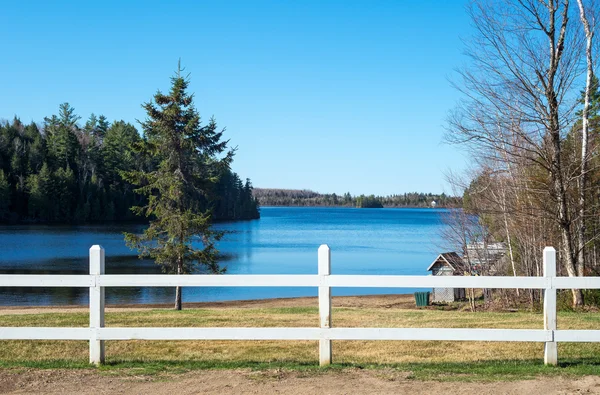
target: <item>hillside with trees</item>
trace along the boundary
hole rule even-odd
[[[436,201],[436,207],[460,207],[462,204],[462,198],[448,196],[444,194],[418,193],[409,193],[385,196],[366,195],[358,195],[354,196],[348,193],[342,195],[332,194],[323,194],[308,190],[275,189],[255,188],[254,195],[259,201],[262,206],[321,206],[344,207],[373,208],[426,207],[431,207],[432,202]]]
[[[109,122],[106,117],[92,114],[82,127],[79,122],[80,118],[68,103],[60,104],[59,113],[45,118],[41,124],[24,124],[16,117],[11,121],[0,122],[0,222],[9,223],[93,223],[109,221],[127,221],[142,220],[129,209],[144,203],[144,197],[134,193],[134,187],[121,176],[126,172],[136,170],[151,170],[157,166],[156,161],[141,157],[134,148],[145,140],[134,126],[123,121]],[[213,209],[215,220],[233,220],[259,218],[257,201],[252,197],[252,185],[249,179],[242,182],[239,176],[228,168],[223,168],[219,177],[215,198],[203,204]]]

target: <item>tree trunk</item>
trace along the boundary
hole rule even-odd
[[[174,308],[179,311],[182,310],[182,287],[177,285],[176,289],[175,304]],[[177,275],[179,275],[183,273],[183,263],[180,256],[178,260],[177,271]]]
[[[504,223],[507,241],[508,246],[509,250],[509,254],[513,275],[515,277],[517,276],[512,246],[512,242],[509,230],[506,202],[506,192],[504,187],[502,191],[503,215]],[[521,297],[520,296],[519,290],[517,287],[516,292],[517,298]]]
[[[469,300],[469,304],[471,312],[474,312],[475,310],[474,290],[473,288],[469,288],[468,290]]]
[[[590,106],[590,99],[593,71],[592,44],[593,36],[593,32],[590,27],[582,0],[577,0],[580,12],[580,17],[586,36],[586,61],[587,65],[586,78],[586,86],[584,94],[584,105],[582,113],[582,130],[581,169],[579,179],[579,220],[580,224],[578,228],[578,243],[577,276],[584,276],[585,260],[585,238],[586,228],[585,224],[586,204],[586,200],[588,149],[589,110]]]
[[[577,276],[575,252],[573,246],[573,242],[571,226],[571,222],[568,215],[566,201],[566,194],[561,174],[553,174],[554,182],[553,182],[556,195],[557,195],[557,201],[559,217],[559,223],[562,240],[562,247],[563,253],[561,257],[569,277],[575,277]],[[572,303],[573,307],[578,307],[583,305],[583,294],[581,290],[573,289],[572,292],[573,299]],[[560,170],[560,163],[556,168]],[[555,160],[560,161],[557,157]]]
[[[556,197],[559,224],[562,241],[562,260],[567,271],[569,277],[577,277],[577,270],[576,266],[577,262],[576,255],[573,245],[573,239],[572,224],[567,207],[567,198],[565,189],[560,156],[561,154],[560,137],[558,127],[558,111],[556,111],[552,118],[550,135],[552,142],[552,162],[551,173],[553,184],[554,193]],[[573,298],[573,307],[583,306],[583,295],[581,290],[572,290]]]
[[[181,296],[182,287],[178,286],[176,288],[175,307],[174,305],[175,310],[182,310],[182,294]]]
[[[585,226],[586,198],[585,194],[587,181],[588,137],[588,120],[590,90],[592,81],[593,67],[593,61],[591,53],[592,39],[593,35],[588,22],[582,0],[577,0],[580,11],[580,17],[586,36],[586,50],[587,72],[586,85],[584,97],[584,106],[582,114],[582,139],[581,162],[581,169],[579,177],[579,226],[577,226],[577,250],[569,252],[566,258],[571,262],[566,266],[569,276],[583,276],[585,264]],[[572,290],[573,298],[573,307],[577,307],[582,306],[584,302],[582,290]],[[563,232],[563,240],[565,237],[565,232]]]
[[[548,79],[546,83],[545,95],[548,102],[548,119],[547,134],[550,146],[550,170],[553,192],[556,198],[559,225],[563,247],[562,259],[569,276],[573,277],[577,276],[576,266],[577,262],[573,236],[572,223],[569,213],[561,155],[561,147],[560,124],[559,105],[556,91],[554,86],[561,58],[563,54],[565,35],[568,19],[567,15],[568,7],[568,1],[563,11],[563,16],[557,43],[556,39],[555,20],[557,8],[550,10],[550,28],[546,33],[549,39],[550,49],[550,62],[547,75]],[[572,290],[573,298],[573,307],[581,306],[583,302],[583,295],[581,290]]]

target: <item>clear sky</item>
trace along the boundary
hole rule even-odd
[[[215,1],[30,1],[8,0],[1,4],[0,43],[0,118],[11,119],[16,113],[24,122],[37,121],[56,112],[60,103],[69,102],[84,120],[92,113],[103,114],[109,119],[133,122],[145,116],[140,104],[150,99],[157,89],[166,90],[179,58],[191,76],[191,89],[196,95],[196,106],[206,121],[213,114],[220,125],[227,128],[226,135],[239,149],[232,168],[244,178],[249,176],[256,187],[307,188],[321,192],[393,194],[413,191],[449,193],[443,174],[447,170],[465,167],[463,156],[441,141],[446,117],[460,96],[450,85],[455,69],[465,63],[461,39],[471,33],[464,0],[446,1]]]

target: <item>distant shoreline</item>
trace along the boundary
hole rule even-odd
[[[367,208],[415,208],[438,207],[462,207],[462,197],[456,196],[449,196],[444,193],[432,193],[412,192],[382,196],[372,194],[368,195],[352,195],[348,192],[343,194],[329,193],[321,193],[306,189],[293,189],[259,188],[255,187],[252,192],[254,197],[258,200],[259,205],[289,207],[303,206],[318,207],[344,207]]]

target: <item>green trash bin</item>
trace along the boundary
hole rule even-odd
[[[430,292],[416,292],[414,293],[416,305],[418,307],[424,307],[429,305],[429,296]]]

